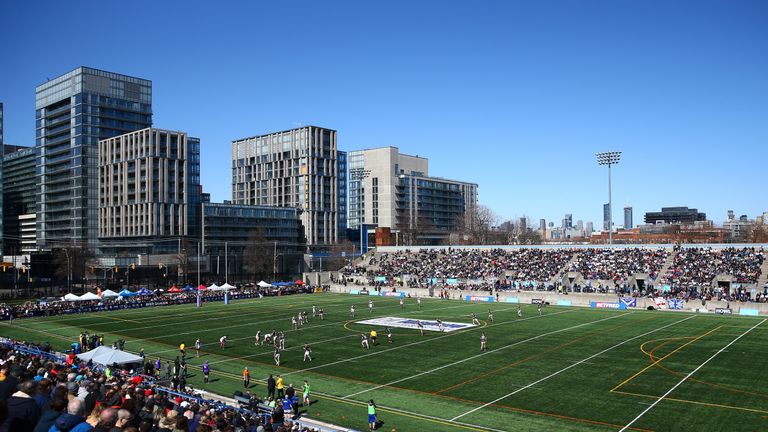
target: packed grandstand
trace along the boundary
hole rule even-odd
[[[768,300],[764,275],[765,251],[761,248],[750,247],[736,248],[577,248],[547,249],[542,248],[502,249],[457,249],[453,248],[406,250],[371,254],[339,271],[339,282],[367,285],[396,285],[415,288],[426,288],[437,285],[446,289],[499,290],[544,290],[551,291],[620,293],[638,296],[653,296],[676,297],[688,299],[707,298],[764,302]]]

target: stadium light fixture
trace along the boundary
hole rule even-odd
[[[609,151],[605,152],[600,152],[596,153],[597,161],[599,165],[603,166],[608,165],[608,187],[609,201],[608,205],[609,215],[608,227],[609,239],[609,244],[612,244],[612,232],[613,228],[612,217],[612,202],[611,179],[611,166],[619,163],[621,156],[621,151]]]

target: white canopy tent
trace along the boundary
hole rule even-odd
[[[105,346],[101,346],[77,356],[77,357],[85,361],[91,360],[95,363],[107,366],[115,363],[121,365],[131,363],[142,363],[142,357],[127,352],[114,349]]]
[[[68,301],[76,301],[80,299],[80,297],[74,294],[70,293],[67,293],[63,298],[63,300]]]
[[[236,287],[231,285],[227,283],[226,283],[219,288],[223,290],[228,290],[236,288]]]
[[[91,292],[86,292],[86,293],[80,296],[79,299],[80,300],[84,301],[87,300],[98,300],[100,299],[99,296]]]
[[[265,288],[269,288],[274,286],[262,280],[258,283],[256,284],[260,287]]]
[[[111,297],[118,297],[119,295],[119,294],[111,290],[104,290],[106,291],[102,291],[102,298]]]
[[[216,291],[220,290],[220,287],[216,284],[215,283],[211,285],[207,288],[210,290]]]

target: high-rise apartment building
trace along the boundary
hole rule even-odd
[[[47,249],[68,245],[80,245],[94,248],[98,246],[99,195],[98,176],[98,146],[100,140],[150,127],[152,123],[152,82],[147,80],[85,67],[80,67],[36,87],[36,147],[37,217],[38,246]]]
[[[691,224],[697,222],[706,221],[706,214],[694,208],[682,207],[663,207],[660,212],[645,212],[645,223],[650,224],[665,223],[670,224],[674,223]]]
[[[2,224],[4,244],[4,252],[11,254],[19,254],[33,251],[35,245],[27,241],[22,248],[22,238],[24,233],[25,240],[29,240],[30,234],[34,240],[35,200],[35,167],[36,153],[34,147],[25,147],[4,145],[2,185]],[[26,226],[26,231],[22,234],[22,225]],[[33,225],[30,233],[29,224]]]
[[[124,250],[129,246],[145,251],[149,246],[155,246],[160,239],[199,236],[200,191],[200,140],[182,132],[148,128],[99,141],[99,187],[98,230],[105,249]]]
[[[625,206],[624,209],[624,229],[632,229],[633,227],[633,208],[630,206]]]
[[[454,231],[463,229],[470,219],[469,214],[477,205],[477,184],[439,178],[429,176],[427,158],[402,154],[397,147],[384,147],[350,152],[349,157],[350,184],[349,189],[349,227],[355,230],[366,223],[395,230],[418,231],[423,235],[436,241]]]
[[[2,102],[0,102],[0,151],[4,151],[3,128],[4,119],[3,106]],[[4,216],[0,214],[0,254],[2,254],[4,249],[4,231],[3,222]],[[2,172],[3,174],[2,161],[3,157],[0,154],[0,189],[2,186]],[[3,192],[1,188],[0,191],[0,212],[2,212],[4,207],[3,200]]]
[[[232,142],[232,199],[234,204],[243,204],[291,207],[301,209],[300,218],[304,226],[307,245],[327,245],[337,243],[344,233],[346,214],[346,154],[337,150],[337,131],[315,126],[306,126],[299,128],[236,140]]]
[[[603,231],[607,231],[612,230],[611,223],[611,207],[610,203],[607,203],[603,205]]]

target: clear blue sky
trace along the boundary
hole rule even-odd
[[[5,142],[26,145],[34,144],[34,87],[81,64],[153,80],[154,122],[157,127],[186,131],[202,140],[202,182],[216,201],[230,198],[230,142],[234,139],[310,123],[339,130],[339,148],[347,150],[393,145],[408,153],[429,157],[431,174],[479,183],[480,200],[505,218],[524,215],[559,222],[565,212],[601,227],[602,204],[607,201],[607,172],[595,163],[594,152],[613,149],[624,151],[623,161],[614,171],[614,220],[621,224],[621,206],[633,205],[637,224],[643,212],[673,205],[695,206],[720,223],[728,208],[754,217],[768,208],[768,2],[764,1],[412,1],[116,2],[4,1],[0,7],[0,101],[5,102]]]

